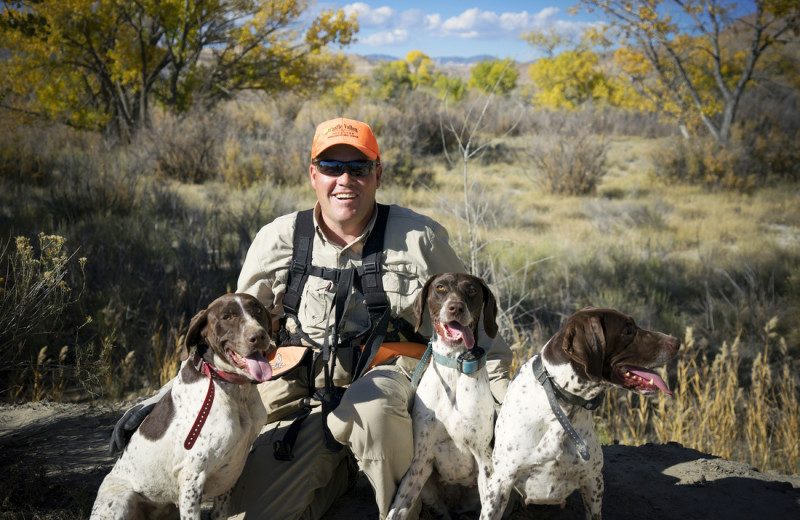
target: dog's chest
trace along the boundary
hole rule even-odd
[[[172,392],[175,416],[164,436],[155,440],[148,440],[136,433],[114,470],[123,471],[132,482],[135,490],[156,501],[173,502],[177,499],[177,491],[179,483],[200,474],[206,477],[203,496],[216,496],[231,488],[241,472],[251,445],[266,419],[266,413],[254,385],[216,385],[213,400],[205,421],[193,446],[188,450],[184,444],[202,408],[207,395],[208,378],[187,385],[176,379]]]
[[[414,418],[415,442],[427,442],[431,444],[436,467],[441,478],[446,481],[457,481],[474,476],[475,470],[473,451],[482,452],[488,449],[493,429],[493,402],[486,372],[482,370],[473,374],[461,374],[456,370],[439,366],[434,363],[427,370],[417,391]]]
[[[533,503],[559,503],[573,492],[588,477],[600,474],[603,462],[602,451],[593,427],[591,411],[571,406],[562,406],[578,436],[586,442],[590,456],[588,461],[582,459],[552,410],[542,385],[536,380],[527,362],[509,387],[498,422],[494,453],[495,470],[505,475],[517,475],[516,487]]]

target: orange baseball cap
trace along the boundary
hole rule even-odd
[[[373,132],[369,125],[359,121],[343,118],[336,118],[319,124],[316,129],[311,150],[311,159],[315,158],[326,149],[337,144],[346,144],[356,148],[366,155],[369,159],[380,161],[379,148]]]

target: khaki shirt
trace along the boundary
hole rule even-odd
[[[464,266],[448,243],[448,232],[434,220],[402,207],[391,205],[383,241],[382,281],[391,309],[391,315],[416,324],[413,306],[416,296],[430,276],[445,272],[465,272]],[[248,252],[239,278],[237,291],[251,294],[268,306],[273,305],[273,316],[284,317],[282,301],[285,292],[292,254],[296,212],[277,218],[259,231]],[[336,283],[310,275],[302,292],[298,317],[304,333],[321,345],[334,320],[331,310],[336,291]],[[328,241],[318,224],[320,211],[318,204],[314,212],[315,232],[312,265],[343,269],[360,266],[363,247],[374,226],[377,215],[376,210],[361,237],[343,247]],[[308,395],[308,376],[298,372],[259,385],[272,422],[300,407],[302,399]],[[505,396],[512,353],[499,334],[493,341],[481,327],[478,344],[487,351],[487,362],[493,394],[498,402]],[[353,291],[338,335],[342,337],[369,330],[371,324],[363,297]],[[342,348],[337,353],[334,381],[336,386],[346,386],[351,382],[352,350]],[[416,359],[402,357],[395,362],[410,375],[416,366]],[[314,388],[324,387],[320,356],[314,371]],[[430,320],[427,316],[419,332],[426,336],[431,336]]]

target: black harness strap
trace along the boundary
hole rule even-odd
[[[389,206],[378,204],[378,213],[373,230],[367,240],[362,253],[362,264],[360,272],[362,289],[372,321],[376,322],[388,306],[388,301],[383,286],[381,274],[381,256],[383,249],[384,234],[389,212]]]
[[[334,302],[334,323],[330,334],[326,335],[322,350],[325,388],[316,391],[312,388],[314,377],[309,372],[309,400],[312,395],[322,403],[323,427],[328,448],[337,452],[342,446],[332,436],[326,426],[325,418],[338,404],[345,389],[334,386],[332,382],[341,323],[353,287],[361,288],[370,317],[371,331],[353,372],[353,381],[359,377],[375,356],[384,340],[389,320],[390,308],[383,286],[381,274],[381,262],[384,234],[390,206],[378,204],[376,221],[362,251],[362,266],[356,269],[340,269],[321,267],[312,265],[314,234],[313,209],[297,212],[293,242],[293,256],[290,266],[286,292],[283,298],[285,314],[297,317],[303,290],[309,276],[317,276],[338,284]],[[277,460],[289,460],[293,458],[292,450],[301,425],[311,412],[308,402],[303,410],[292,423],[283,439],[274,442],[274,455]]]
[[[289,276],[286,292],[283,298],[283,304],[287,314],[296,315],[299,309],[301,294],[310,273],[314,236],[313,209],[298,212],[296,220],[293,241],[293,257],[290,265]]]
[[[389,210],[389,206],[379,204],[376,220],[373,231],[367,239],[362,255],[362,264],[360,273],[361,287],[370,316],[372,329],[353,373],[353,381],[361,376],[365,369],[373,360],[385,338],[390,316],[390,307],[383,286],[381,274],[381,256],[383,248],[383,241]]]

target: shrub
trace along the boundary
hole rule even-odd
[[[770,182],[783,180],[793,182],[800,179],[800,150],[796,145],[800,131],[782,128],[771,122],[769,115],[765,115],[759,120],[747,120],[735,126],[728,143],[719,143],[710,138],[676,139],[670,145],[653,153],[654,175],[667,182],[677,182],[703,186],[710,190],[733,191],[749,194],[758,187]]]
[[[164,113],[155,118],[149,130],[144,132],[139,138],[154,162],[156,173],[163,177],[189,183],[200,183],[215,178],[217,163],[217,148],[224,129],[219,124],[219,119],[211,112],[194,110],[180,116]]]
[[[584,195],[594,193],[600,181],[607,173],[606,159],[608,150],[608,141],[601,136],[592,134],[576,119],[570,119],[564,129],[553,129],[549,135],[533,138],[528,150],[528,156],[536,168],[532,178],[540,188],[548,193],[570,195]]]
[[[676,182],[701,185],[712,190],[751,192],[757,185],[758,176],[749,169],[749,162],[745,152],[737,146],[721,144],[709,138],[688,140],[684,139],[674,139],[673,144],[653,153],[654,172],[656,177],[669,183]]]
[[[29,390],[33,398],[42,398],[43,373],[50,368],[51,362],[47,354],[49,341],[56,340],[63,324],[59,319],[80,296],[80,291],[75,292],[68,276],[72,255],[68,256],[65,249],[66,239],[61,236],[40,233],[37,247],[32,246],[29,238],[22,236],[16,237],[13,248],[8,242],[0,250],[0,264],[3,275],[0,279],[0,330],[4,331],[0,339],[0,370],[10,376],[1,378],[4,382],[0,391],[13,397]],[[77,260],[77,268],[82,274],[86,259]],[[62,365],[66,355],[63,347],[58,357]]]
[[[228,138],[224,142],[220,160],[220,174],[225,182],[230,186],[235,187],[247,188],[262,182],[266,176],[266,167],[260,154],[254,153],[252,145],[245,151],[242,138]]]

